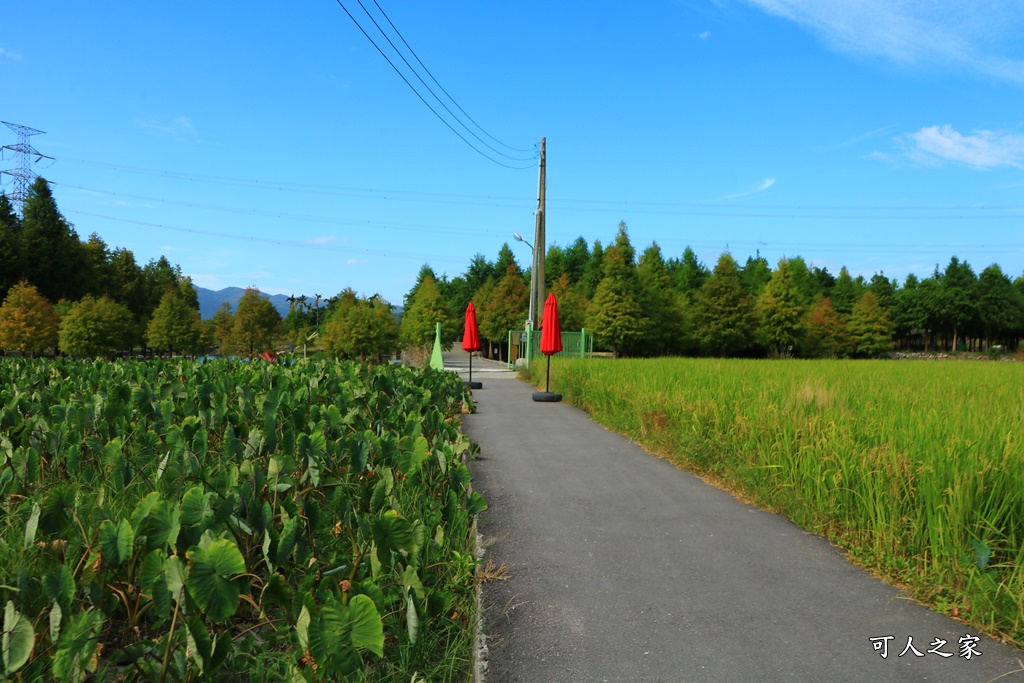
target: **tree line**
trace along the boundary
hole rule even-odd
[[[968,263],[956,257],[924,279],[911,274],[901,283],[878,272],[869,279],[852,275],[844,265],[836,275],[797,256],[780,260],[774,268],[758,253],[741,265],[728,251],[709,269],[688,246],[679,258],[666,258],[655,242],[637,256],[624,223],[620,223],[615,239],[608,247],[579,238],[567,247],[553,245],[546,251],[546,290],[557,295],[562,329],[593,331],[598,347],[618,355],[641,356],[676,355],[741,356],[874,357],[894,351],[995,351],[1016,349],[1024,335],[1024,276],[1013,279],[992,263],[978,275]],[[520,269],[507,243],[493,263],[477,253],[466,272],[449,280],[425,265],[406,299],[406,310],[415,312],[425,300],[444,317],[445,342],[450,343],[461,334],[461,315],[471,299],[477,309],[481,335],[488,343],[488,355],[503,358],[509,330],[523,329],[528,312],[529,272]]]

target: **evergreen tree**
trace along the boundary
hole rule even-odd
[[[66,314],[61,315],[59,331],[59,348],[63,353],[74,356],[111,356],[116,351],[126,348],[129,344],[134,325],[130,311],[123,305],[107,297],[96,298],[88,295],[76,303],[71,304]]]
[[[585,327],[587,306],[588,302],[571,283],[570,273],[566,270],[551,284],[550,292],[555,295],[558,305],[560,327],[566,331],[574,331],[581,330]]]
[[[952,349],[957,350],[963,337],[977,321],[978,305],[976,292],[977,278],[968,263],[959,261],[957,257],[953,255],[942,276],[939,288],[939,315],[948,331],[952,333]]]
[[[759,322],[758,335],[760,342],[770,348],[775,355],[788,356],[792,354],[804,336],[806,311],[803,299],[792,276],[788,261],[784,258],[778,264],[777,268],[758,299],[755,311]]]
[[[769,264],[765,258],[760,256],[759,251],[756,257],[749,257],[740,272],[740,281],[746,291],[756,300],[767,285],[771,278],[772,271]]]
[[[438,286],[438,278],[432,267],[428,264],[424,264],[419,271],[414,285],[410,291],[406,294],[403,300],[403,308],[407,309],[415,298],[423,282],[428,278],[432,279],[435,286]],[[440,287],[438,291],[440,294]]]
[[[848,328],[856,355],[872,357],[879,356],[890,351],[894,348],[893,336],[895,328],[889,316],[881,306],[872,292],[866,292],[861,299],[854,307],[848,322]]]
[[[12,204],[5,194],[0,193],[0,301],[6,296],[9,290],[23,278],[22,233],[20,220],[15,212]]]
[[[820,267],[815,266],[810,269],[810,273],[814,283],[814,290],[815,294],[821,294],[825,297],[830,297],[833,289],[836,283],[836,278],[829,273],[827,267]]]
[[[565,264],[564,269],[569,275],[569,282],[574,285],[582,280],[585,272],[586,266],[590,258],[590,251],[586,240],[579,236],[570,246],[565,249]]]
[[[927,324],[927,313],[922,300],[922,296],[917,276],[912,273],[907,276],[903,286],[896,293],[892,317],[895,327],[897,337],[904,339],[909,349],[913,337],[918,334],[923,334]]]
[[[0,309],[0,349],[34,356],[47,350],[56,348],[58,339],[58,318],[53,306],[35,288],[24,280],[11,287]]]
[[[842,315],[847,316],[851,314],[854,306],[859,300],[862,293],[858,291],[858,288],[845,265],[841,269],[832,292],[831,297],[835,310]]]
[[[892,316],[894,313],[896,306],[897,283],[884,276],[884,273],[876,273],[872,277],[868,286],[868,290],[873,294],[882,308]]]
[[[84,292],[76,291],[76,280],[84,266],[84,251],[73,228],[60,213],[48,184],[42,177],[38,177],[32,185],[24,204],[21,225],[24,278],[38,288],[41,295],[53,302],[63,298],[76,299]]]
[[[977,300],[979,317],[987,347],[1001,339],[1004,343],[1014,337],[1018,331],[1024,330],[1024,295],[1014,287],[1009,277],[1005,275],[997,264],[992,264],[981,273],[977,285]]]
[[[510,246],[507,242],[502,244],[497,257],[494,267],[494,273],[496,277],[503,277],[507,273],[509,265],[515,265],[518,271],[522,271]]]
[[[210,322],[211,332],[214,343],[220,350],[222,354],[229,352],[232,348],[232,339],[234,332],[234,317],[232,313],[230,302],[222,302],[221,306],[217,310]]]
[[[507,342],[509,331],[522,329],[529,312],[529,290],[515,264],[510,262],[503,278],[495,283],[486,300],[481,302],[478,322],[481,335],[495,343],[502,349]]]
[[[460,330],[446,300],[442,296],[439,285],[430,272],[425,272],[421,269],[422,279],[414,289],[415,293],[409,298],[403,313],[400,331],[400,341],[403,345],[427,349],[434,341],[436,323],[442,323],[442,344],[445,349],[450,349]]]
[[[232,342],[235,347],[247,353],[250,357],[271,347],[282,330],[282,318],[271,302],[261,294],[258,288],[247,288],[239,301],[234,320]]]
[[[673,278],[676,289],[692,300],[710,275],[710,271],[704,264],[700,262],[692,248],[687,246],[684,251],[682,257],[674,271]]]
[[[754,304],[752,298],[744,289],[740,281],[738,265],[730,254],[724,253],[696,297],[697,337],[705,352],[712,355],[727,356],[738,354],[750,343],[755,327]]]
[[[548,247],[545,259],[545,288],[549,289],[554,281],[565,272],[565,252],[563,248],[555,244]]]
[[[394,352],[398,345],[399,331],[391,305],[378,295],[367,299],[358,297],[352,289],[346,289],[338,296],[338,304],[328,317],[324,325],[323,342],[325,351],[332,356],[363,361]]]
[[[183,287],[172,287],[167,289],[147,326],[146,334],[148,346],[155,349],[173,352],[192,353],[199,349],[204,339],[204,331],[199,312],[192,308],[189,301],[182,291]]]
[[[639,301],[642,314],[647,321],[646,328],[636,347],[637,352],[646,355],[663,355],[680,353],[687,347],[685,309],[682,302],[684,297],[675,290],[659,246],[654,242],[641,256],[637,269],[640,295]]]
[[[802,304],[805,308],[809,308],[811,304],[819,294],[827,295],[813,271],[802,257],[798,256],[787,259],[788,266],[793,283],[800,295]],[[828,275],[826,270],[824,275]]]
[[[604,257],[604,250],[599,240],[595,240],[590,253],[590,257],[585,267],[582,280],[584,284],[584,289],[583,294],[587,299],[592,300],[597,290],[598,285],[603,277],[604,273],[603,261]]]
[[[806,320],[806,330],[801,346],[801,351],[804,356],[811,357],[840,358],[849,355],[852,350],[852,343],[845,320],[834,308],[829,297],[819,297],[808,314]]]
[[[594,333],[596,343],[607,348],[611,348],[615,357],[638,342],[649,324],[642,311],[638,297],[639,285],[633,258],[634,251],[628,240],[625,224],[620,224],[619,233],[615,243],[602,254],[604,273],[588,308],[586,328]]]

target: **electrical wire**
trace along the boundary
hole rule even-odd
[[[454,120],[460,124],[466,131],[478,141],[493,152],[512,161],[530,161],[536,159],[536,154],[529,157],[515,157],[507,154],[493,147],[481,138],[454,113],[434,91],[413,66],[409,62],[367,9],[361,0],[357,0],[357,2],[371,21],[395,52],[420,82]]]
[[[462,114],[490,139],[507,148],[513,151],[522,152],[536,151],[533,149],[526,149],[514,147],[498,139],[492,135],[476,122],[458,103],[435,77],[426,65],[422,61],[414,50],[391,20],[389,16],[376,0],[372,1],[405,46],[431,79],[438,87],[449,99]]]
[[[338,4],[392,68],[421,101],[437,118],[469,147],[488,160],[500,166],[514,170],[524,170],[536,168],[533,164],[524,166],[513,166],[500,161],[490,156],[475,146],[460,133],[438,113],[397,67],[345,6],[341,0],[335,0]]]
[[[309,249],[319,251],[332,251],[349,254],[355,253],[388,258],[399,258],[417,260],[427,259],[434,261],[463,264],[464,260],[448,257],[379,250],[342,247],[335,247],[328,244],[320,244],[241,235],[230,233],[192,228],[186,228],[129,219],[94,213],[71,208],[64,210],[70,214],[173,231],[243,241],[295,248]]]

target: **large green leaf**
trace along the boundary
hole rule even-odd
[[[180,523],[184,525],[204,525],[214,517],[214,511],[210,501],[213,493],[204,493],[202,487],[192,487],[185,494],[182,500],[181,506]]]
[[[96,611],[87,611],[74,616],[62,630],[57,645],[57,649],[53,662],[53,673],[61,683],[79,683],[85,679],[88,665],[98,644],[97,635],[103,621],[103,615]]]
[[[4,612],[2,643],[2,659],[5,673],[9,675],[19,670],[30,658],[34,643],[34,634],[32,625],[28,618],[16,610],[13,602],[8,600]]]
[[[61,604],[65,606],[70,606],[74,596],[76,586],[74,577],[71,569],[65,566],[61,566],[58,570],[44,574],[42,580],[42,586],[47,599]]]
[[[40,504],[36,501],[33,505],[32,511],[26,526],[24,537],[24,543],[23,545],[26,549],[34,543],[41,512]]]
[[[278,541],[276,557],[276,565],[281,566],[286,564],[295,546],[298,536],[300,518],[294,517],[287,521],[282,530]]]
[[[246,572],[244,558],[233,541],[226,539],[214,539],[206,549],[194,545],[187,553],[187,557],[192,563],[185,583],[189,594],[210,620],[216,622],[223,621],[231,617],[237,608],[240,592],[240,587],[233,577]]]
[[[414,537],[411,524],[394,510],[390,510],[382,515],[371,519],[371,528],[373,537],[377,547],[377,557],[383,566],[390,567],[394,561],[394,555],[400,551],[411,551],[414,543]]]
[[[327,599],[308,628],[309,647],[317,663],[324,668],[326,677],[346,677],[360,671],[363,665],[356,648],[366,649],[381,657],[383,653],[384,634],[381,618],[372,600],[364,594],[351,597],[348,607],[343,605],[332,596]]]
[[[130,523],[126,520],[121,520],[116,526],[109,520],[104,520],[100,528],[100,542],[102,554],[107,564],[118,566],[126,562],[131,557],[134,541],[134,535]]]

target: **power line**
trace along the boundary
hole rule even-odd
[[[433,75],[404,37],[377,1],[373,0],[374,4],[405,46],[431,79],[438,87],[465,116],[471,122],[482,132],[492,140],[505,147],[513,151],[521,152],[536,151],[532,149],[517,148],[507,144],[490,134],[467,113]]]
[[[1024,212],[1024,205],[963,206],[889,205],[785,205],[749,204],[742,207],[718,205],[706,202],[668,202],[554,198],[548,197],[547,203],[563,211],[676,215],[702,217],[844,219],[965,219],[982,218],[1005,219],[1024,218],[1024,215],[972,216],[968,213]],[[533,202],[510,196],[443,193],[390,189],[359,188],[245,179],[168,171],[61,157],[61,161],[114,170],[174,179],[308,194],[402,201],[480,206],[499,208],[533,209]],[[947,217],[936,215],[910,216],[889,216],[874,214],[855,216],[827,216],[811,215],[801,216],[772,213],[752,213],[772,211],[840,211],[961,212],[959,216]],[[653,211],[636,207],[658,207],[689,208],[701,211]],[[491,203],[492,202],[521,202],[522,204]]]
[[[338,4],[391,67],[429,110],[447,127],[469,147],[488,160],[500,166],[515,170],[533,169],[535,165],[517,166],[509,165],[490,156],[475,146],[460,133],[433,108],[430,104],[405,76],[345,6],[340,0],[335,0]]]
[[[463,260],[449,257],[380,250],[336,247],[326,244],[292,241],[243,235],[192,228],[186,228],[109,216],[72,208],[66,209],[67,213],[118,222],[173,231],[242,241],[321,251],[332,251],[349,254],[354,253],[391,258],[399,258],[417,260],[429,259],[433,261],[439,261],[453,263],[463,263]]]

